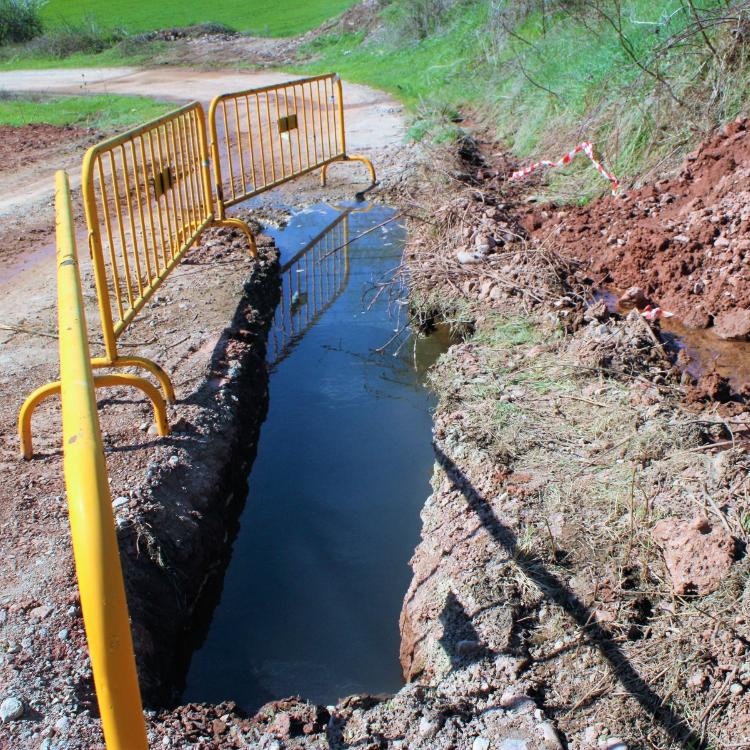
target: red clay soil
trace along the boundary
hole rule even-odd
[[[641,287],[650,300],[676,315],[688,326],[700,328],[716,325],[716,332],[724,337],[745,337],[750,331],[750,267],[745,260],[750,251],[750,122],[740,118],[723,127],[713,138],[688,155],[677,178],[600,199],[582,208],[546,206],[529,208],[523,223],[532,235],[566,255],[588,262],[595,283],[621,290],[634,286]]]
[[[43,157],[46,150],[51,148],[55,149],[59,148],[61,143],[77,140],[90,136],[91,131],[71,126],[59,126],[40,123],[21,126],[0,125],[0,173],[15,170],[31,162],[36,161]]]

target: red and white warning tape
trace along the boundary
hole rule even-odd
[[[611,172],[607,171],[597,158],[594,151],[594,146],[592,142],[587,141],[580,144],[556,162],[545,160],[534,163],[520,170],[514,171],[509,179],[514,180],[522,179],[542,167],[560,167],[569,164],[575,156],[582,152],[586,154],[600,174],[612,183],[612,193],[615,195],[619,187],[619,181]]]

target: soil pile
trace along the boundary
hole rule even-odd
[[[677,315],[689,326],[703,328],[714,325],[718,334],[726,338],[743,338],[750,332],[750,270],[744,261],[750,249],[750,136],[747,119],[738,118],[724,127],[710,140],[688,155],[678,177],[614,196],[607,196],[585,207],[557,209],[554,205],[528,209],[524,218],[525,225],[533,237],[568,256],[587,262],[595,283],[622,289],[635,285],[641,287],[652,301]]]

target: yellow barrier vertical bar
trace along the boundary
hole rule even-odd
[[[191,182],[194,205],[194,210],[196,218],[196,229],[207,217],[207,212],[204,201],[204,196],[201,177],[202,169],[202,162],[196,140],[195,135],[195,113],[191,112],[185,123],[186,133],[186,145],[188,152],[190,163],[190,168]]]
[[[147,168],[148,161],[145,148],[145,134],[140,137],[139,141],[141,156],[141,173],[145,198],[149,220],[149,227],[152,243],[152,249],[154,264],[154,274],[158,275],[160,271],[159,265],[158,246],[151,195],[149,187],[148,171]]]
[[[338,93],[338,112],[339,116],[338,121],[338,135],[340,143],[340,153],[344,156],[346,156],[346,150],[344,112],[343,87],[340,76],[336,75],[335,79]]]
[[[239,111],[239,105],[237,97],[234,97],[234,105],[236,129],[237,149],[239,154],[241,181],[242,179],[242,193],[248,192],[246,190],[247,182],[245,168],[245,163],[243,149],[243,140],[241,134],[241,127]]]
[[[309,138],[309,132],[307,114],[307,103],[305,97],[305,84],[300,85],[302,100],[303,121],[304,125],[305,139],[306,169],[310,167]]]
[[[328,147],[328,158],[333,157],[333,152],[331,140],[330,115],[329,110],[328,78],[323,79],[325,102],[326,132]]]
[[[279,97],[279,93],[278,88],[273,89],[275,109],[275,118],[277,122],[276,133],[276,143],[278,147],[281,165],[282,179],[286,177],[286,173],[284,156],[283,141],[278,125],[278,119],[280,118]],[[276,147],[274,144],[274,161],[275,159],[275,151]]]
[[[115,298],[117,302],[117,310],[121,319],[125,313],[122,304],[122,298],[120,286],[120,270],[117,265],[117,256],[115,250],[114,232],[112,230],[112,220],[109,214],[109,195],[107,192],[107,184],[104,174],[104,167],[102,159],[99,155],[96,160],[96,164],[99,178],[99,187],[102,197],[102,209],[104,212],[104,225],[107,236],[107,247],[109,251],[109,260],[112,266],[112,284],[114,288]],[[92,198],[91,204],[96,206],[96,199]]]
[[[166,237],[168,245],[168,252],[165,252],[164,262],[166,267],[172,259],[175,253],[174,245],[173,241],[176,235],[176,231],[173,231],[172,222],[173,217],[176,222],[176,215],[173,209],[174,205],[174,197],[172,189],[166,189],[158,200],[158,204],[161,209],[162,199],[167,231]],[[155,131],[157,147],[159,170],[159,174],[165,174],[165,165],[164,152],[167,145],[165,127],[161,124]],[[171,195],[173,203],[172,209],[170,207],[169,198]]]
[[[201,161],[203,180],[204,199],[209,213],[213,212],[213,199],[211,185],[211,180],[209,163],[208,146],[204,113],[201,106],[195,116],[197,130]],[[219,201],[219,218],[224,219],[224,211],[223,202]],[[218,155],[218,144],[216,152]]]
[[[191,111],[188,119],[186,123],[186,127],[189,135],[188,139],[190,156],[193,167],[192,171],[196,197],[196,207],[199,223],[201,223],[208,218],[208,214],[212,211],[212,207],[206,207],[205,200],[205,195],[203,185],[203,162],[197,137],[197,129],[195,121],[195,111]]]
[[[193,178],[193,160],[190,153],[185,125],[184,116],[181,116],[177,121],[180,149],[184,165],[185,183],[185,190],[188,203],[188,212],[190,224],[191,235],[197,228],[200,223],[196,213],[196,199],[195,188]]]
[[[133,165],[133,174],[136,192],[136,199],[141,229],[144,245],[144,259],[146,267],[147,279],[147,286],[150,285],[154,277],[151,267],[151,260],[149,253],[148,231],[146,225],[140,176],[138,169],[138,159],[134,139],[130,143],[130,148]],[[142,136],[139,140],[142,142]]]
[[[139,246],[135,224],[135,220],[132,203],[129,173],[129,167],[126,156],[126,152],[123,143],[120,147],[126,202],[131,235],[132,247],[132,254],[135,266],[137,285],[139,296],[143,296],[143,284],[142,273],[139,256]]]
[[[113,152],[108,152],[111,174],[110,176],[111,180],[119,235],[121,243],[121,253],[124,275],[129,303],[132,308],[134,301],[133,288],[127,251],[127,245],[125,237],[125,233],[119,187],[117,180],[117,170]]]
[[[85,154],[82,166],[82,189],[84,200],[84,207],[88,229],[89,249],[92,259],[106,356],[110,361],[117,357],[116,338],[114,334],[110,296],[101,241],[101,234],[97,209],[94,182],[94,161],[101,168],[101,162],[95,151],[91,149]],[[104,211],[107,211],[106,203],[103,203]],[[116,275],[113,283],[118,284]],[[102,201],[106,200],[102,193]]]
[[[166,150],[171,162],[173,160],[175,165],[174,174],[175,185],[169,190],[173,196],[173,204],[175,211],[175,217],[177,226],[175,235],[176,241],[174,256],[180,249],[184,242],[184,235],[186,226],[184,197],[183,193],[184,183],[175,134],[174,121],[165,122],[165,134]]]
[[[272,181],[276,183],[275,154],[275,149],[272,135],[273,131],[271,123],[270,107],[271,109],[269,92],[264,95],[266,106],[266,115],[270,148]]]
[[[165,232],[165,222],[160,199],[157,191],[155,182],[157,177],[157,171],[161,171],[161,157],[154,148],[152,132],[148,130],[147,134],[149,142],[149,152],[151,159],[151,166],[152,174],[151,178],[154,182],[154,203],[156,204],[161,244],[161,251],[163,267],[166,267],[168,263],[167,246],[167,242]],[[158,129],[156,134],[158,135]]]
[[[302,167],[302,162],[301,139],[300,140],[301,131],[298,110],[298,104],[296,86],[292,85],[292,97],[294,104],[294,113],[297,118],[297,126],[295,130],[297,145],[298,167],[301,171]]]
[[[244,97],[248,131],[247,140],[250,151],[250,156],[252,175],[253,191],[257,190],[257,176],[252,133],[252,127],[249,100],[249,96],[245,95]]]
[[[221,100],[224,128],[224,132],[227,151],[226,151],[229,170],[229,177],[232,194],[232,200],[237,196],[236,190],[231,146],[230,145],[230,137],[228,119],[225,100]]]
[[[116,250],[114,242],[114,235],[110,213],[111,207],[107,190],[103,164],[103,159],[100,154],[97,158],[97,174],[99,182],[102,201],[102,206],[105,222],[105,230],[107,238],[108,254],[111,265],[113,277],[113,289],[115,296],[119,315],[121,319],[124,313],[121,295],[121,285],[119,269],[116,257]]]
[[[263,132],[260,107],[260,98],[258,94],[254,95],[255,100],[257,117],[257,125],[258,135],[260,142],[260,149],[261,165],[263,176],[263,185],[267,185],[267,176],[265,159],[264,148]]]
[[[289,129],[287,132],[288,146],[290,166],[290,173],[293,175],[295,171],[293,156],[292,138],[293,130]],[[285,115],[288,119],[290,115],[288,93],[288,86],[285,86],[283,90],[285,109]]]
[[[81,289],[75,249],[75,239],[67,173],[57,172],[56,180],[57,245],[61,384],[63,423],[64,469],[74,554],[84,620],[103,731],[108,750],[147,750],[146,729],[142,710],[105,460],[98,419]]]

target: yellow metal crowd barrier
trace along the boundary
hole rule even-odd
[[[346,209],[281,268],[282,291],[269,338],[269,366],[274,367],[288,355],[294,346],[336,300],[346,288],[349,277],[349,216],[353,209]]]
[[[247,235],[253,256],[257,254],[252,233],[245,223],[237,219],[215,219],[204,111],[200,103],[193,103],[149,123],[94,146],[85,155],[82,168],[82,186],[90,252],[94,271],[105,354],[92,359],[93,368],[114,368],[131,367],[144,369],[157,379],[167,401],[174,401],[174,390],[169,376],[157,363],[142,357],[120,355],[117,348],[118,338],[207,227],[221,225],[239,228]],[[153,401],[160,436],[169,433],[162,397],[148,380],[131,374],[103,375],[95,379],[97,385],[128,385],[141,389]],[[32,457],[31,417],[37,404],[61,390],[59,382],[53,382],[38,389],[25,401],[19,416],[19,432],[23,457]]]
[[[64,469],[76,569],[92,668],[104,735],[108,750],[146,750],[148,746],[142,709],[102,440],[96,405],[95,391],[77,256],[67,173],[58,172],[56,176],[56,208],[58,309],[64,463]]]
[[[281,84],[218,96],[211,103],[208,117],[211,141],[212,157],[219,217],[225,218],[227,208],[299,176],[317,169],[321,169],[321,184],[325,184],[327,169],[335,161],[359,161],[366,165],[374,185],[376,177],[372,163],[363,156],[348,155],[346,151],[343,94],[342,84],[338,75],[332,73]]]
[[[211,102],[208,119],[211,141],[209,152],[205,112],[197,102],[92,147],[85,155],[82,168],[82,192],[104,344],[104,355],[92,358],[92,368],[138,368],[155,377],[164,395],[146,378],[124,373],[95,376],[95,386],[132,386],[144,392],[153,403],[159,435],[169,434],[164,401],[175,400],[173,384],[162,366],[145,357],[120,355],[116,341],[206,228],[221,225],[240,229],[247,237],[253,257],[257,255],[253,233],[242,220],[226,217],[226,208],[318,168],[324,185],[328,166],[337,161],[357,160],[365,164],[375,184],[375,169],[367,158],[346,154],[342,81],[334,73],[277,85],[218,96]],[[22,454],[28,459],[33,455],[31,420],[37,404],[61,391],[59,380],[38,388],[24,402],[18,418]],[[216,186],[216,208],[211,181],[211,160]]]

